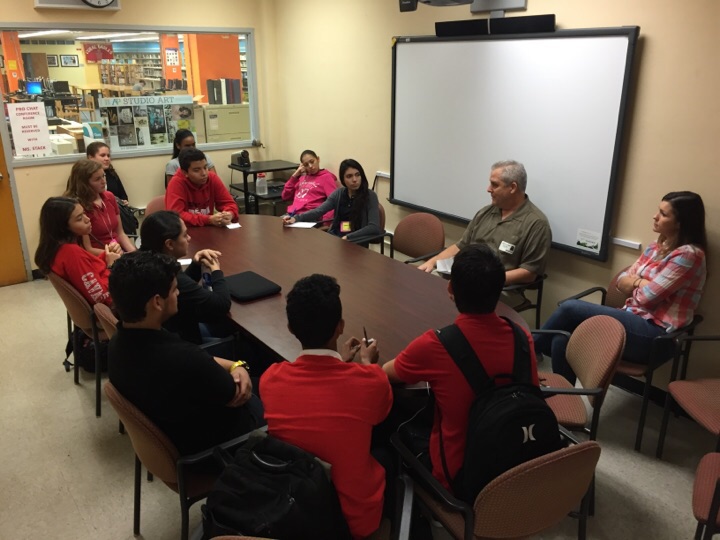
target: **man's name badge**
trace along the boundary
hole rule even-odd
[[[499,247],[499,251],[509,254],[513,254],[515,250],[516,246],[505,241],[502,241]]]

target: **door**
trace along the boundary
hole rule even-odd
[[[27,276],[20,235],[17,223],[8,170],[6,163],[2,139],[0,139],[0,253],[3,259],[0,269],[0,286],[8,285],[27,281]]]

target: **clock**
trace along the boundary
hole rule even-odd
[[[35,9],[61,9],[65,10],[69,9],[82,10],[105,9],[107,11],[120,11],[122,0],[34,0],[35,5]]]
[[[94,8],[106,8],[112,5],[115,1],[116,0],[82,0],[84,3]]]

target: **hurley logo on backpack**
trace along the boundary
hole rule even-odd
[[[225,467],[202,508],[204,540],[224,535],[237,535],[258,536],[288,540],[303,540],[311,538],[323,538],[343,540],[350,538],[349,530],[342,513],[337,495],[322,462],[310,453],[261,432],[252,435],[244,445],[237,449],[234,458],[219,447],[215,449],[214,455]]]
[[[465,377],[476,396],[470,408],[463,465],[454,479],[450,477],[443,447],[441,426],[440,431],[440,450],[444,474],[457,497],[470,503],[474,502],[477,495],[490,481],[504,472],[524,462],[557,450],[565,445],[561,437],[556,417],[545,401],[540,389],[532,383],[531,359],[528,340],[524,332],[509,320],[505,319],[512,328],[514,337],[513,374],[503,374],[490,378],[467,340],[458,327],[454,324],[436,331],[437,336]],[[497,379],[509,381],[499,386],[495,385]],[[440,409],[436,407],[441,425]]]

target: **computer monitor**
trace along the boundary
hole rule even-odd
[[[26,88],[25,93],[29,95],[42,95],[43,91],[41,81],[26,81]]]
[[[52,85],[54,93],[70,93],[69,81],[53,81]]]

